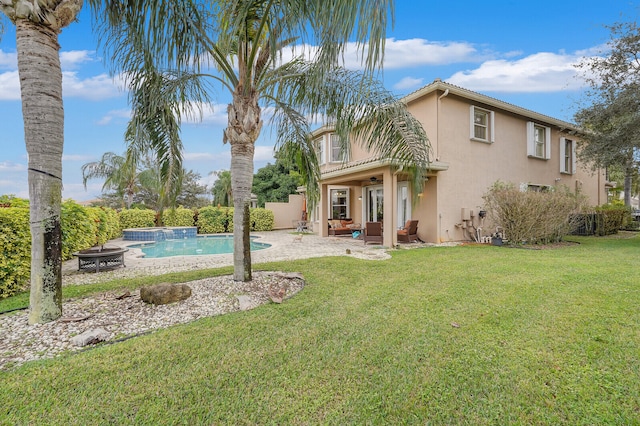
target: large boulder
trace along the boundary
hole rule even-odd
[[[158,285],[143,287],[140,290],[140,297],[144,302],[156,305],[161,305],[175,302],[187,299],[191,296],[191,288],[185,284],[177,284],[163,283]]]

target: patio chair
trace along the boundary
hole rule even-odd
[[[365,246],[369,242],[377,243],[381,244],[383,243],[382,228],[382,222],[367,222],[365,227],[363,239]]]
[[[418,220],[407,220],[407,221],[404,227],[397,231],[397,242],[404,242],[409,243],[413,240],[418,242],[417,230],[418,224]]]

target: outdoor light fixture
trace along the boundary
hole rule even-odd
[[[375,183],[377,182],[377,178],[374,176],[375,177],[371,177],[370,180],[371,183]]]

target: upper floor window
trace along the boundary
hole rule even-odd
[[[315,139],[313,143],[314,143],[314,147],[317,159],[319,165],[321,165],[325,163],[324,154],[324,138],[322,137],[318,137],[320,138]]]
[[[575,141],[561,136],[560,141],[560,173],[571,174],[576,174],[576,145]]]
[[[335,134],[331,134],[330,139],[330,151],[331,155],[330,160],[332,162],[339,162],[346,161],[347,159],[346,151],[343,148],[339,136]]]
[[[494,112],[473,106],[470,106],[470,112],[471,121],[470,126],[470,138],[473,140],[494,143]]]
[[[529,156],[543,159],[550,159],[550,153],[551,131],[550,127],[543,126],[532,122],[527,122],[527,140],[528,154]]]

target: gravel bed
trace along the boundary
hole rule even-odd
[[[64,352],[84,349],[71,344],[71,338],[88,330],[102,328],[109,333],[108,341],[144,333],[178,324],[186,323],[202,318],[252,308],[271,301],[274,294],[284,295],[285,300],[304,288],[304,280],[298,275],[268,272],[253,272],[253,281],[245,283],[233,281],[232,276],[209,278],[185,283],[192,289],[192,296],[185,300],[167,305],[150,305],[140,299],[138,290],[132,291],[125,297],[115,292],[107,292],[80,299],[70,300],[63,303],[63,317],[51,323],[27,325],[27,310],[0,315],[0,370],[11,368],[32,360],[51,358]]]

